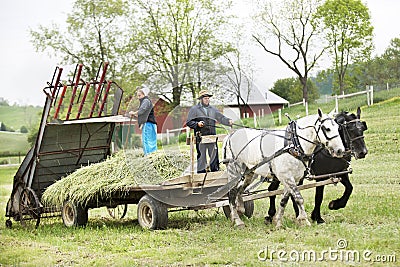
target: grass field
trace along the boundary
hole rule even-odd
[[[42,107],[25,106],[21,107],[17,106],[0,106],[0,121],[4,123],[8,127],[12,128],[16,131],[20,129],[21,126],[25,126],[29,129],[32,126],[36,125],[37,121],[39,121],[41,115]]]
[[[27,138],[28,134],[24,134],[11,132],[0,132],[0,154],[3,155],[5,154],[18,155],[20,152],[24,157],[30,148],[30,146],[27,140]]]
[[[338,211],[331,211],[326,207],[330,200],[340,197],[343,191],[343,185],[326,186],[324,202],[321,212],[326,224],[320,225],[314,224],[310,227],[301,227],[295,224],[293,209],[289,204],[284,217],[284,228],[277,230],[273,226],[264,224],[263,219],[267,212],[268,206],[266,199],[256,200],[253,218],[243,220],[246,224],[245,229],[234,229],[221,210],[215,209],[196,212],[190,211],[169,213],[169,224],[167,230],[157,231],[142,230],[138,224],[134,205],[130,205],[127,218],[119,221],[110,218],[104,208],[90,210],[87,228],[65,228],[60,218],[43,219],[37,230],[26,230],[17,222],[13,222],[13,229],[5,228],[5,208],[12,189],[12,181],[16,168],[8,168],[0,167],[0,266],[211,266],[400,266],[400,144],[400,98],[398,97],[369,107],[362,107],[362,119],[368,123],[368,129],[365,133],[365,139],[369,152],[365,159],[352,162],[353,173],[351,177],[354,187],[353,193],[346,208]],[[302,191],[305,201],[306,211],[310,212],[313,207],[314,189]]]

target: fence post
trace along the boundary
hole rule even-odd
[[[257,128],[257,119],[256,121],[257,117],[257,116],[255,112],[253,114],[254,127]]]
[[[278,117],[279,125],[283,124],[282,123],[282,115],[281,117],[282,110],[280,109],[278,109]]]
[[[169,132],[169,129],[166,129],[167,141],[168,146],[170,142]]]
[[[308,102],[305,102],[305,104],[306,116],[310,115],[309,114],[308,107]]]
[[[374,88],[373,90],[373,85],[371,85],[370,88],[370,101],[372,106],[374,103],[373,98],[373,94]]]
[[[339,111],[338,102],[338,97],[339,96],[335,95],[335,112],[338,113],[339,112],[338,109]]]
[[[190,136],[190,129],[187,125],[186,128],[186,135],[188,139]]]

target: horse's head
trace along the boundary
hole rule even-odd
[[[364,139],[363,132],[367,129],[367,125],[365,121],[361,121],[360,118],[361,110],[359,106],[357,110],[357,115],[352,113],[350,114],[346,112],[342,112],[335,116],[335,120],[339,125],[339,132],[343,141],[346,150],[350,150],[356,159],[360,158],[364,158],[368,152]]]
[[[304,152],[309,155],[313,153],[316,145],[320,144],[324,146],[328,149],[332,156],[337,157],[343,157],[345,149],[339,133],[339,126],[334,120],[334,119],[325,114],[324,115],[320,109],[318,109],[318,114],[314,115],[307,116],[298,120],[297,121],[297,131],[299,139],[300,144]]]
[[[341,138],[339,132],[339,125],[331,118],[327,115],[322,113],[322,111],[318,108],[318,119],[316,123],[315,122],[317,136],[317,140],[322,144],[326,146],[330,152],[332,156],[337,157],[343,157],[345,149]]]

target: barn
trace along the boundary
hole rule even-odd
[[[223,97],[225,98],[221,103],[221,96],[216,96],[211,100],[211,104],[217,106],[224,114],[226,116],[234,119],[254,117],[254,115],[261,117],[284,107],[290,103],[283,98],[268,90],[260,91],[262,90],[254,90],[249,93],[245,100],[246,104],[245,106],[241,100],[238,105],[238,100],[236,96],[227,94]],[[183,102],[181,106],[177,108],[172,112],[167,112],[167,103],[164,99],[152,96],[152,100],[154,105],[155,113],[158,125],[157,130],[158,133],[165,133],[166,131],[185,127],[185,123],[191,104],[187,102]],[[174,122],[171,115],[171,114],[174,114]]]

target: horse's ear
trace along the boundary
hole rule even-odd
[[[357,119],[360,119],[361,110],[359,106],[357,109]]]
[[[336,115],[336,111],[335,108],[327,115],[331,118],[332,118]]]
[[[323,115],[321,110],[319,107],[318,110],[319,120],[321,120]]]

